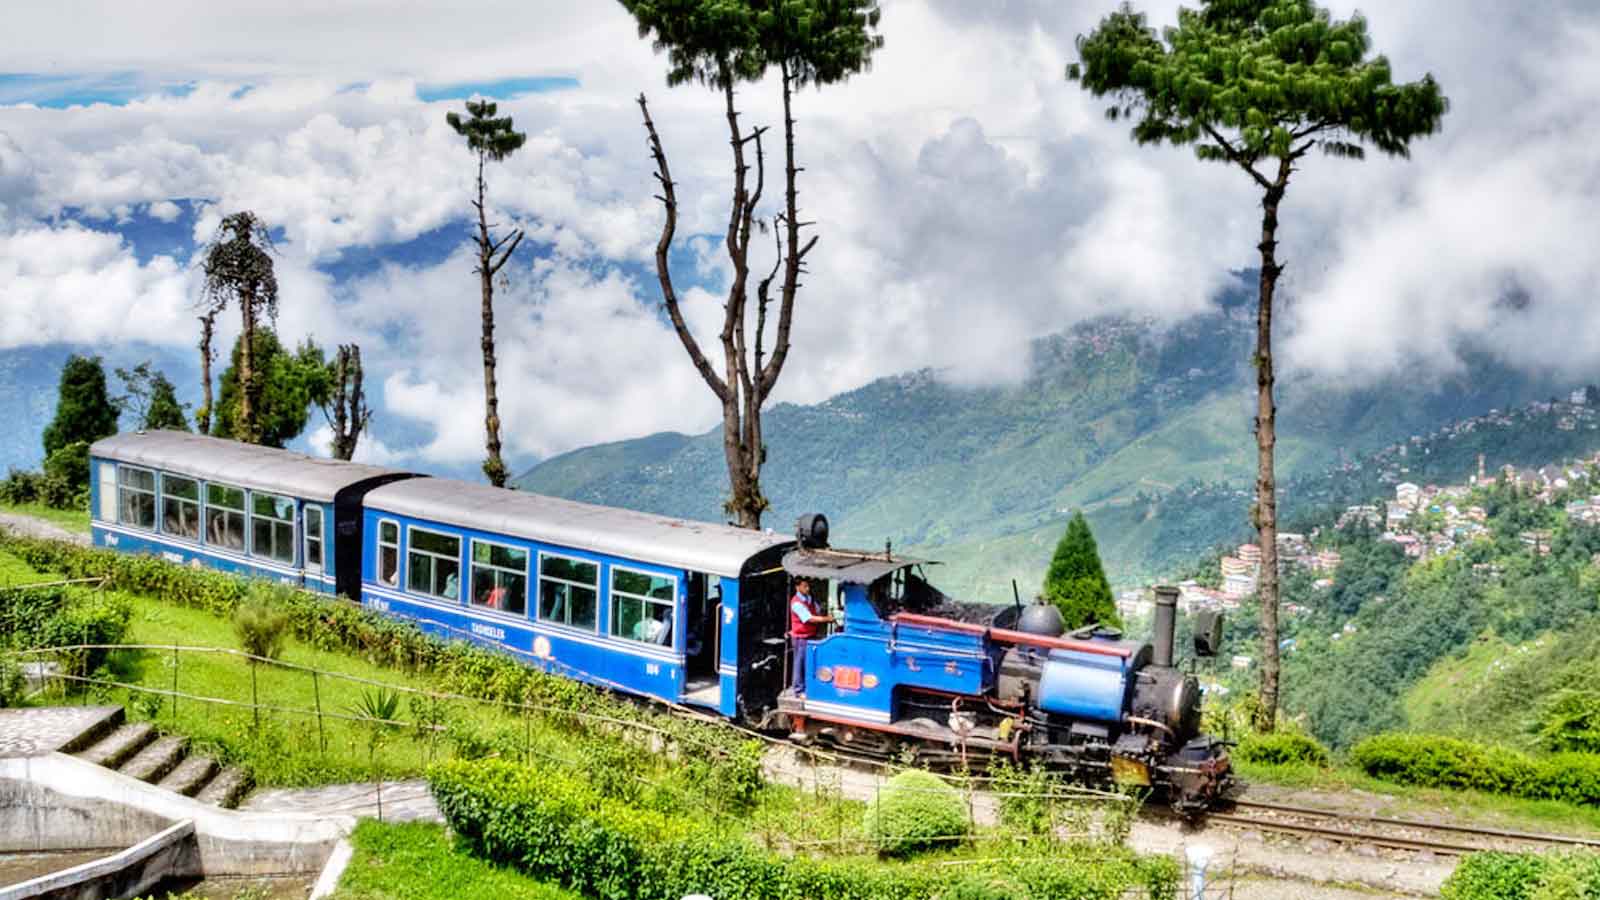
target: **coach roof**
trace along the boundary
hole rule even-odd
[[[368,508],[436,522],[627,559],[737,578],[748,560],[765,549],[794,543],[792,536],[656,515],[446,479],[420,478],[385,485],[367,494],[365,501]]]
[[[290,451],[183,432],[152,431],[122,433],[95,442],[89,450],[92,456],[260,490],[276,492],[319,502],[331,502],[342,488],[377,477],[393,477],[405,474],[396,470],[338,460],[313,457]]]

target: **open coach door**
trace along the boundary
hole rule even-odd
[[[784,686],[785,672],[785,646],[788,623],[787,600],[789,583],[782,565],[783,555],[794,545],[779,545],[763,551],[747,561],[741,574],[738,601],[738,716],[749,724],[759,724],[769,711],[774,710]]]

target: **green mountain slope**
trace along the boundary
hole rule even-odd
[[[1248,500],[1235,492],[1253,478],[1252,381],[1245,369],[1253,328],[1236,303],[1164,331],[1151,325],[1115,319],[1092,322],[1032,343],[1032,374],[1020,384],[980,388],[954,387],[929,370],[882,379],[814,406],[779,404],[765,414],[769,456],[763,484],[773,504],[768,527],[785,530],[800,512],[820,509],[831,517],[838,543],[880,548],[885,543],[946,561],[941,581],[967,596],[1009,597],[1011,578],[1032,591],[1071,508],[1087,508],[1112,579],[1123,584],[1158,572],[1244,530]],[[1479,359],[1461,377],[1442,383],[1402,377],[1357,392],[1308,380],[1286,382],[1280,394],[1280,472],[1317,473],[1411,434],[1497,406],[1550,396],[1559,386]],[[696,436],[669,434],[583,449],[540,463],[516,480],[522,489],[700,519],[721,519],[725,482],[719,430]],[[1221,483],[1199,509],[1182,492]]]

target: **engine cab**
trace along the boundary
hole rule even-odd
[[[961,603],[940,592],[925,577],[929,562],[881,552],[836,549],[803,540],[781,560],[790,581],[805,578],[836,621],[824,635],[790,643],[788,653],[804,653],[803,684],[787,680],[776,709],[795,736],[887,758],[911,750],[926,763],[961,763],[994,756],[1042,763],[1090,780],[1110,780],[1164,791],[1179,808],[1204,808],[1232,783],[1225,744],[1199,734],[1200,696],[1195,679],[1173,666],[1176,589],[1158,589],[1154,641],[1130,641],[1113,629],[1094,627],[1063,634],[1059,613],[1047,605]],[[794,671],[792,658],[786,658],[785,673]]]

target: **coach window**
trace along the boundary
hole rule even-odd
[[[670,577],[612,567],[612,582],[611,634],[639,642],[670,646],[676,583]]]
[[[461,538],[457,536],[439,533],[413,527],[409,531],[409,546],[407,556],[408,589],[412,592],[456,601],[460,592],[458,587]]]
[[[208,483],[206,487],[206,505],[205,510],[206,544],[243,552],[245,544],[246,515],[245,493],[242,489],[224,484]]]
[[[121,470],[118,487],[119,497],[119,521],[123,524],[149,530],[156,530],[156,513],[155,474],[149,470],[123,466]]]
[[[164,473],[161,478],[161,529],[163,533],[177,537],[198,541],[200,530],[199,482]]]
[[[399,528],[396,522],[382,519],[379,523],[378,556],[378,577],[380,582],[391,587],[397,587],[399,582]]]
[[[306,569],[321,572],[323,565],[323,511],[321,507],[308,504],[304,510],[304,539],[305,543],[304,564]]]
[[[526,615],[526,597],[528,554],[527,550],[473,539],[471,569],[471,603],[475,606],[521,616]]]
[[[264,494],[258,491],[250,491],[250,554],[288,563],[294,563],[294,501],[276,494]]]
[[[597,630],[597,603],[599,576],[599,567],[596,563],[541,553],[539,585],[540,594],[539,619],[545,622],[573,627],[592,632]]]

